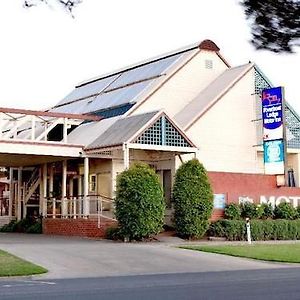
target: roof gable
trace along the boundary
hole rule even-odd
[[[108,128],[90,144],[86,148],[87,151],[97,149],[119,146],[125,143],[130,143],[148,145],[164,146],[187,147],[195,147],[195,146],[178,126],[163,112],[156,111],[154,112],[146,113],[132,116],[120,117]]]
[[[244,65],[232,68],[226,70],[204,89],[174,117],[174,118],[182,128],[187,129],[206,111],[213,105],[235,84],[255,65],[251,63],[249,63]]]

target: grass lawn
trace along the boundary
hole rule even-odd
[[[295,244],[263,244],[241,245],[232,245],[210,246],[205,245],[201,246],[183,246],[179,248],[201,251],[222,254],[233,256],[243,257],[261,260],[270,261],[282,262],[295,263],[300,263],[300,243]]]
[[[0,277],[7,276],[17,276],[28,275],[39,274],[47,272],[47,270],[39,266],[33,264],[27,261],[21,259],[8,253],[1,250],[0,251]]]

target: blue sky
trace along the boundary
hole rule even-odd
[[[103,1],[95,0],[85,0],[75,11],[74,19],[53,4],[51,8],[41,5],[28,10],[22,8],[22,0],[1,0],[0,20],[1,30],[0,71],[1,86],[0,91],[0,106],[33,109],[44,109],[52,106],[69,93],[78,82],[193,43],[208,38],[216,42],[224,56],[233,67],[253,60],[274,84],[285,86],[287,99],[300,114],[297,71],[300,66],[300,58],[299,53],[291,55],[257,51],[249,44],[250,30],[238,1],[232,0],[191,0],[187,1],[177,0],[126,0]]]

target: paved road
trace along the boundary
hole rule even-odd
[[[132,276],[101,278],[69,279],[43,280],[0,280],[0,300],[17,299],[27,300],[44,299],[64,299],[68,300],[85,299],[131,300],[140,299],[147,300],[162,299],[167,300],[220,299],[240,300],[253,299],[258,300],[262,299],[283,300],[287,299],[292,300],[300,299],[300,274],[299,269],[293,268],[282,269],[238,271],[195,273],[190,273],[151,275]]]
[[[287,268],[287,264],[277,264],[244,259],[175,248],[166,243],[143,243],[129,244],[106,241],[39,235],[11,234],[0,234],[0,248],[40,265],[48,269],[49,273],[39,277],[44,279],[97,277],[175,273],[220,271],[237,270],[246,270],[278,268]]]

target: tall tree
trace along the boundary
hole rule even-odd
[[[296,47],[300,45],[300,0],[243,0],[241,2],[245,9],[245,13],[251,24],[252,37],[251,41],[256,48],[257,49],[262,49],[269,50],[273,52],[293,52]]]

